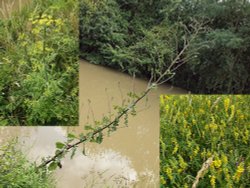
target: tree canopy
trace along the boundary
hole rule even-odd
[[[136,74],[142,76],[149,76],[152,70],[156,73],[161,71],[168,66],[172,59],[181,50],[186,38],[195,31],[194,27],[198,23],[202,24],[206,27],[190,45],[188,52],[180,58],[179,62],[186,61],[186,63],[176,71],[176,75],[171,82],[175,85],[188,89],[195,93],[248,93],[250,89],[249,85],[250,59],[249,51],[250,39],[250,2],[245,0],[206,0],[202,1],[192,0],[184,0],[180,1],[164,0],[145,1],[133,0],[104,0],[100,1],[82,0],[80,8],[80,40],[81,56],[90,61],[97,64],[102,64],[114,67],[132,74]]]

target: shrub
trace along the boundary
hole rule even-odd
[[[77,4],[75,0],[65,2],[61,0],[51,1],[44,1],[36,0],[19,12],[8,19],[2,20],[0,26],[0,78],[0,125],[77,125],[78,118],[78,52],[77,31],[74,30],[74,22],[77,12]],[[71,8],[65,7],[70,5]]]
[[[55,185],[54,181],[51,176],[52,175],[37,169],[36,169],[35,165],[29,162],[24,155],[20,150],[16,149],[16,141],[10,141],[4,145],[0,145],[0,187],[3,188],[17,188],[21,187],[32,188],[51,188],[55,187]]]

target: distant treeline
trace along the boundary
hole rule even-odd
[[[104,0],[100,1],[86,0],[81,0],[80,11],[80,40],[81,56],[93,63],[107,65],[127,72],[131,74],[135,73],[140,76],[150,76],[150,72],[159,73],[167,67],[175,56],[182,48],[186,37],[191,36],[197,23],[202,23],[205,28],[195,39],[185,54],[185,57],[189,57],[187,63],[177,69],[176,76],[170,81],[175,85],[190,90],[195,93],[250,93],[250,80],[249,76],[250,70],[250,5],[249,1],[243,0],[226,0],[222,1],[214,0],[205,0],[201,1],[191,0],[173,1],[175,0],[150,0],[146,1],[134,0]]]

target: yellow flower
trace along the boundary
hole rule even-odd
[[[176,143],[174,148],[172,154],[174,154],[178,151],[179,147],[178,143]]]
[[[240,118],[238,119],[243,120],[245,116],[243,114],[238,117]]]
[[[228,160],[227,156],[223,154],[222,157],[222,161],[224,165],[225,163],[225,166],[228,162]]]
[[[243,139],[242,139],[245,144],[247,144],[249,139],[249,132],[250,131],[246,130],[243,135]]]
[[[203,149],[202,153],[201,151],[201,157],[204,158],[206,157],[206,149]]]
[[[44,45],[43,41],[38,41],[37,40],[36,45],[37,50],[42,51],[43,49],[43,45]]]
[[[200,150],[199,146],[195,146],[197,147],[193,150],[193,155],[194,157],[197,156],[197,155]]]
[[[210,178],[210,183],[213,188],[215,187],[216,181],[216,177],[213,175],[211,175]]]
[[[237,141],[239,137],[239,133],[235,130],[234,132],[234,136]]]
[[[204,110],[200,108],[199,111],[200,114],[204,114],[206,112]]]
[[[192,123],[195,124],[196,124],[196,120],[194,119],[192,119]]]
[[[160,178],[160,183],[163,185],[167,184],[166,183],[166,181],[164,177],[162,175]]]
[[[164,104],[164,99],[162,94],[160,97],[160,104]]]
[[[212,106],[211,105],[211,101],[209,99],[207,102],[208,107]]]
[[[211,124],[205,125],[205,130],[212,130],[213,131],[218,129],[218,125],[214,123],[209,123]]]
[[[228,110],[228,108],[230,103],[230,99],[229,98],[225,98],[227,99],[224,99],[224,106],[226,113]]]
[[[180,168],[181,166],[181,170],[185,170],[188,165],[184,160],[181,155],[178,155],[179,163]]]
[[[223,172],[224,171],[226,181],[229,182],[231,181],[229,171],[227,168],[224,168]]]
[[[219,168],[221,166],[222,162],[219,158],[218,160],[214,160],[213,163],[213,165],[216,167],[214,168]]]
[[[170,167],[166,167],[165,171],[169,179],[172,180],[173,179],[172,170]]]
[[[172,154],[174,154],[178,151],[179,145],[177,142],[176,138],[172,138],[171,140],[172,142],[175,146],[173,150]]]
[[[36,27],[32,29],[32,33],[36,35],[40,33],[41,29],[37,27]]]
[[[169,109],[169,105],[166,105],[165,108],[165,112],[168,113]]]
[[[238,166],[236,171],[233,177],[233,179],[237,182],[239,182],[240,178],[244,171],[244,162],[241,162]]]

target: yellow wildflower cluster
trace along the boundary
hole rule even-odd
[[[227,112],[229,107],[230,101],[230,99],[229,98],[225,98],[224,101],[224,107],[226,112]]]
[[[250,173],[250,162],[245,160],[249,154],[250,115],[249,102],[244,101],[250,101],[250,96],[228,95],[208,95],[168,95],[167,101],[165,96],[161,96],[161,121],[161,137],[161,149],[161,153],[164,145],[164,155],[161,155],[161,174],[163,174],[167,182],[165,185],[174,185],[177,187],[191,187],[193,182],[187,183],[186,179],[188,175],[196,176],[198,171],[206,160],[214,155],[213,161],[208,170],[204,175],[202,182],[202,187],[240,187],[240,185],[247,185],[248,180],[247,173]],[[192,169],[197,169],[196,173]],[[240,165],[236,166],[237,162]]]
[[[212,188],[215,188],[216,181],[216,177],[213,175],[210,176],[210,181]]]
[[[236,171],[233,177],[233,179],[237,182],[239,182],[240,178],[244,171],[244,162],[241,162],[238,166]]]
[[[223,162],[219,159],[215,160],[214,160],[212,164],[215,168],[220,168],[222,163]]]
[[[165,171],[167,175],[170,180],[170,181],[174,179],[173,178],[172,169],[170,167],[166,167]]]
[[[45,14],[40,17],[31,18],[30,20],[32,23],[33,28],[32,29],[32,33],[36,35],[43,33],[45,29],[50,27],[51,29],[52,27],[54,28],[53,30],[54,32],[58,32],[60,31],[62,26],[63,26],[63,20],[59,18],[54,18],[50,15],[47,15]]]

